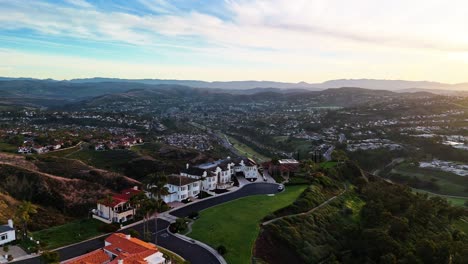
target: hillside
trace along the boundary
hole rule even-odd
[[[438,197],[430,197],[412,192],[409,188],[396,184],[392,184],[372,175],[361,176],[355,164],[347,163],[332,170],[324,170],[325,176],[339,181],[348,180],[351,184],[346,192],[333,201],[309,213],[282,218],[263,227],[254,250],[256,257],[270,264],[290,262],[295,263],[458,263],[466,263],[468,252],[466,245],[468,241],[466,236],[457,224],[457,220],[468,215],[466,208],[450,206],[447,201]],[[303,203],[314,201],[315,195],[301,197]],[[278,212],[295,209],[291,206]]]
[[[124,188],[139,185],[139,182],[115,173],[97,169],[75,160],[51,157],[41,157],[36,160],[27,161],[23,156],[2,154],[2,163],[0,163],[0,173],[1,177],[0,186],[0,209],[0,219],[13,218],[16,205],[23,200],[28,200],[39,206],[39,213],[33,217],[32,231],[67,222],[72,218],[87,216],[89,209],[94,207],[97,200],[103,197],[108,193],[116,192]]]
[[[330,82],[330,86],[325,86],[321,90],[307,89],[302,85],[285,86],[280,83],[266,83],[258,87],[239,82],[233,82],[222,89],[215,87],[192,86],[182,82],[143,82],[127,80],[101,79],[95,82],[81,81],[21,80],[0,80],[0,98],[12,105],[55,107],[78,103],[79,106],[96,106],[119,102],[129,103],[144,100],[148,100],[160,102],[165,101],[179,101],[185,99],[218,102],[222,100],[228,102],[236,102],[244,100],[262,101],[266,99],[281,101],[302,97],[306,97],[324,104],[342,106],[356,105],[377,99],[381,96],[395,98],[411,96],[413,93],[396,93],[389,91],[391,87],[384,91],[384,86],[378,86],[378,82],[365,81],[365,85],[359,86],[360,82],[353,81],[341,82]],[[370,84],[377,83],[374,87]]]

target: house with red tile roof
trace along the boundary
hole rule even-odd
[[[140,190],[135,185],[135,187],[128,189],[123,190],[121,193],[110,196],[102,199],[97,202],[97,208],[92,210],[93,214],[93,218],[97,219],[106,223],[121,223],[125,222],[134,218],[136,212],[136,208],[129,202],[132,197],[144,191]]]
[[[114,233],[105,240],[104,248],[96,250],[84,255],[62,262],[65,264],[165,264],[166,260],[163,255],[154,244],[145,242],[122,233]]]

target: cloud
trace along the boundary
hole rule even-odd
[[[92,5],[86,1],[84,0],[66,0],[66,2],[77,7],[86,8],[93,8],[93,5]]]
[[[290,76],[298,76],[309,71],[319,71],[321,76],[333,76],[328,71],[339,70],[341,75],[351,73],[363,76],[368,72],[385,77],[384,73],[375,73],[377,64],[382,71],[390,70],[402,74],[398,67],[405,69],[409,64],[419,68],[408,71],[414,74],[419,69],[421,73],[428,73],[428,66],[423,66],[422,62],[429,64],[449,64],[459,54],[468,54],[468,35],[464,34],[468,19],[464,11],[468,9],[468,3],[460,0],[454,0],[449,3],[439,0],[416,1],[332,0],[295,0],[293,4],[288,0],[220,0],[213,8],[218,11],[208,13],[193,3],[202,4],[195,1],[140,0],[135,4],[118,9],[107,10],[102,6],[97,7],[84,0],[67,0],[67,4],[53,4],[43,1],[33,1],[29,2],[0,0],[0,12],[9,16],[0,16],[0,31],[14,32],[26,29],[42,36],[45,41],[55,42],[47,37],[61,38],[62,45],[68,45],[67,40],[83,40],[116,45],[127,45],[131,48],[141,49],[174,58],[174,64],[209,64],[198,66],[212,69],[215,64],[230,64],[224,69],[235,72],[234,65],[262,76],[267,72],[287,71]],[[30,37],[24,34],[16,37],[1,36],[4,41],[16,41]],[[181,3],[194,5],[181,7]],[[447,77],[455,74],[444,73]],[[74,55],[72,47],[69,53]],[[456,60],[461,63],[466,61]]]

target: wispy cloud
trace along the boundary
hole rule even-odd
[[[86,1],[84,0],[66,0],[66,2],[77,7],[87,8],[91,8],[94,6],[92,5]]]
[[[345,1],[341,0],[294,0],[229,0],[209,1],[210,9],[218,12],[206,12],[207,8],[201,5],[207,2],[195,1],[143,0],[114,4],[112,9],[106,9],[105,5],[83,0],[65,0],[61,3],[52,3],[44,1],[16,1],[0,0],[0,13],[9,15],[0,16],[0,31],[17,32],[17,36],[3,36],[0,41],[5,43],[29,36],[21,31],[26,30],[41,36],[37,41],[54,42],[60,37],[60,45],[68,45],[75,40],[94,41],[111,45],[124,45],[168,56],[178,56],[180,66],[197,63],[200,58],[208,58],[211,63],[229,63],[233,65],[248,65],[252,67],[262,67],[267,71],[274,72],[286,65],[290,67],[312,67],[315,62],[321,62],[331,72],[337,65],[343,69],[334,75],[343,77],[343,71],[356,73],[356,70],[349,71],[350,65],[362,65],[359,67],[372,69],[374,63],[387,63],[386,69],[395,71],[396,65],[415,64],[414,60],[437,63],[450,64],[457,55],[468,53],[468,36],[464,33],[468,20],[465,14],[468,5],[465,1],[453,0],[449,4],[441,0],[413,1],[394,0],[385,2],[370,0]],[[426,67],[419,66],[422,73],[427,71]],[[363,69],[359,77],[367,73]],[[75,55],[70,48],[70,55]]]

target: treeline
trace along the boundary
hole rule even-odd
[[[467,211],[461,207],[452,207],[445,199],[412,193],[409,188],[396,184],[390,184],[376,177],[369,176],[368,180],[354,180],[355,187],[335,201],[311,214],[283,219],[268,225],[263,229],[257,243],[263,243],[256,252],[256,255],[269,263],[281,263],[287,260],[280,255],[295,256],[295,263],[432,263],[465,263],[468,258],[468,238],[466,234],[451,225],[455,220],[467,215]],[[260,249],[269,248],[269,256]]]

